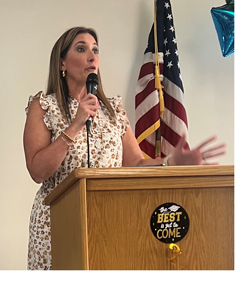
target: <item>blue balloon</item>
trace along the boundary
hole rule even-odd
[[[226,57],[234,53],[234,0],[232,0],[227,4],[220,7],[212,8],[211,11],[212,17],[217,33],[222,53],[224,57]]]

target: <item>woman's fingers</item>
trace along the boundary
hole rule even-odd
[[[177,145],[173,154],[173,159],[176,165],[197,165],[201,164],[206,165],[217,165],[220,163],[214,162],[215,163],[208,162],[207,163],[205,159],[218,157],[219,156],[226,154],[226,144],[220,144],[216,146],[208,147],[207,145],[211,143],[213,143],[217,140],[217,136],[212,136],[198,145],[199,146],[192,150],[184,150],[184,147],[186,143],[186,134],[183,134],[182,138],[179,141]]]
[[[224,155],[227,153],[224,151],[220,151],[222,152],[217,152],[212,154],[208,154],[204,155],[203,153],[203,158],[208,159],[208,158],[212,158]]]
[[[214,147],[203,151],[204,152],[201,152],[203,155],[207,157],[206,154],[210,153],[215,151],[222,150],[225,152],[226,152],[226,144],[221,144],[219,145]]]
[[[207,145],[208,144],[216,140],[217,140],[217,136],[215,135],[211,137],[206,140],[196,147],[195,149],[200,149]]]
[[[226,144],[224,144],[224,143],[217,146],[206,149],[205,150],[206,145],[215,141],[216,139],[217,141],[217,135],[213,136],[204,141],[200,144],[198,146],[196,149],[197,150],[201,153],[203,160],[205,159],[212,158],[224,155],[226,154]],[[204,165],[214,165],[218,163],[210,163],[204,162]],[[204,148],[203,149],[203,150],[200,149]]]
[[[96,114],[98,110],[99,102],[97,97],[91,94],[88,94],[86,98],[85,96],[80,102],[79,107],[81,108],[83,112],[87,114],[88,117],[94,117]]]
[[[203,158],[209,158],[219,156],[226,154],[226,144],[222,144],[217,146],[204,151],[202,153]]]

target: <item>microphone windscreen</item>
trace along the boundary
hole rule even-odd
[[[97,74],[93,73],[90,73],[87,78],[86,83],[86,85],[94,84],[98,85],[98,78]]]

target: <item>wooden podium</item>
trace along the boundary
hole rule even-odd
[[[234,166],[181,166],[179,167],[148,167],[93,169],[78,168],[73,172],[46,197],[45,203],[51,207],[52,262],[52,269],[65,270],[172,270],[234,270]],[[185,237],[175,244],[181,249],[178,253],[171,249],[169,244],[161,242],[153,235],[150,225],[150,219],[155,209],[162,204],[171,202],[177,204],[185,209],[189,218],[189,229]]]

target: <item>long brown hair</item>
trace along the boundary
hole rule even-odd
[[[80,27],[75,27],[68,30],[58,39],[53,48],[51,53],[47,90],[46,95],[50,94],[55,93],[56,95],[59,107],[64,117],[70,122],[71,120],[71,115],[69,111],[69,101],[70,97],[66,80],[61,73],[61,59],[65,58],[70,47],[75,38],[78,34],[85,33],[92,35],[98,45],[98,40],[97,35],[94,29],[90,28]],[[100,73],[98,68],[98,83],[97,96],[104,104],[108,109],[113,117],[115,117],[114,111],[103,90]]]

